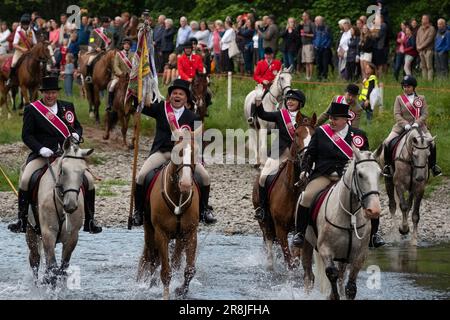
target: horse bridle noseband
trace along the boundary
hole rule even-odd
[[[354,166],[354,168],[351,181],[351,185],[353,185],[353,181],[355,182],[356,190],[356,194],[355,193],[350,186],[347,185],[344,178],[343,179],[344,184],[351,192],[357,196],[358,200],[359,201],[361,205],[365,198],[366,198],[371,195],[380,195],[380,192],[378,191],[373,190],[368,192],[364,192],[361,188],[359,183],[359,179],[356,176],[358,172],[357,169],[357,165],[366,162],[378,162],[374,159],[363,159],[365,160],[355,161]]]
[[[282,83],[277,83],[277,87],[281,90],[281,98],[282,96],[281,102],[285,96],[285,92],[284,94],[285,89],[291,88],[291,86],[282,87],[281,84]],[[272,88],[270,86],[269,89],[269,94],[278,102],[280,102],[277,97],[273,95],[270,89]],[[290,73],[286,71],[281,71],[279,75],[277,76],[281,76],[281,74],[286,73]]]
[[[62,171],[62,164],[60,170],[59,169],[58,179],[56,179],[56,177],[51,166],[49,161],[47,157],[48,165],[48,167],[55,183],[55,188],[58,192],[57,193],[59,199],[63,199],[64,195],[69,192],[75,192],[78,196],[80,192],[80,188],[76,189],[70,188],[71,189],[66,189],[64,190],[62,185],[59,181]],[[66,155],[67,156],[63,156],[60,160],[61,161],[66,158],[82,160],[87,160],[83,157],[82,157]]]
[[[397,160],[406,163],[413,167],[413,169],[425,169],[428,164],[428,160],[423,166],[419,166],[414,163],[414,158],[412,155],[412,151],[410,152],[407,148],[408,155],[409,155],[411,159],[409,161],[403,158],[400,158],[407,143],[410,133],[411,135],[412,130],[408,133],[408,137],[406,137],[406,140],[402,147],[399,157],[393,160],[395,161]],[[420,147],[416,145],[413,143],[411,143],[412,148],[415,149],[421,150],[425,150],[430,148],[431,144],[429,144],[425,147]],[[422,132],[418,129],[416,128],[422,137],[423,137]]]

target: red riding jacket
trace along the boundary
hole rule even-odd
[[[254,73],[254,80],[262,84],[263,80],[268,80],[270,83],[273,82],[278,71],[280,71],[282,66],[280,61],[276,59],[273,59],[270,65],[268,64],[267,60],[262,60],[258,62]]]
[[[182,80],[186,80],[193,79],[196,73],[196,71],[203,73],[204,68],[201,56],[196,54],[191,54],[190,58],[184,54],[178,57],[178,64],[177,64],[179,75]]]

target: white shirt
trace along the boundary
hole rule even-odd
[[[349,128],[348,124],[346,124],[346,126],[340,131],[335,133],[340,137],[340,138],[345,139],[346,135],[347,136]]]
[[[414,93],[410,95],[406,95],[410,103],[413,104],[415,97]]]
[[[178,121],[183,113],[185,109],[184,105],[183,107],[179,108],[180,109],[173,108],[176,119]]]
[[[339,44],[338,53],[340,48],[344,50],[346,53],[348,50],[348,45],[349,41],[351,38],[351,29],[350,29],[347,31],[342,33],[342,35]]]
[[[18,44],[20,39],[19,32],[20,31],[24,31],[26,34],[26,30],[22,30],[22,27],[20,26],[18,26],[16,30],[13,42],[13,45],[17,45]],[[37,42],[34,31],[30,28],[33,34],[32,39],[32,41],[31,41],[33,45],[37,44]]]
[[[290,112],[287,108],[292,124],[295,125],[296,123],[296,118],[298,111],[299,110],[292,112]]]
[[[229,49],[230,46],[232,41],[234,41],[236,36],[235,32],[233,28],[230,28],[226,30],[220,42],[222,51]]]
[[[0,55],[6,54],[9,48],[9,43],[7,40],[7,39],[11,33],[9,29],[8,29],[3,32],[0,32]]]

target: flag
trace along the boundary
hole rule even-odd
[[[153,38],[151,29],[144,25],[139,31],[137,49],[132,61],[132,68],[126,96],[125,99],[125,104],[132,97],[137,98],[138,103],[137,112],[141,112],[144,106],[148,106],[155,101],[160,101],[162,98],[158,86],[158,80],[154,62],[154,50],[152,42],[152,38]]]

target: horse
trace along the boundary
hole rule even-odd
[[[83,223],[84,215],[84,197],[80,191],[83,180],[84,173],[87,168],[86,157],[93,153],[93,149],[82,149],[70,136],[63,144],[63,154],[51,164],[40,180],[36,206],[38,221],[31,215],[26,232],[26,238],[29,249],[29,261],[35,280],[37,280],[41,253],[39,248],[43,248],[46,262],[46,269],[44,277],[44,283],[55,286],[58,276],[65,276],[73,251],[77,244],[79,231]],[[62,258],[60,267],[58,268],[55,255],[55,247],[58,242],[62,244]]]
[[[262,233],[268,257],[268,263],[269,269],[273,270],[273,242],[278,241],[282,249],[286,265],[289,269],[293,269],[294,265],[288,243],[288,233],[293,230],[295,223],[295,208],[297,200],[302,188],[297,184],[301,170],[301,162],[310,140],[314,133],[314,129],[317,119],[315,112],[311,119],[304,117],[298,111],[296,119],[296,124],[295,137],[289,151],[289,157],[285,163],[280,166],[280,172],[278,177],[271,187],[272,191],[270,195],[269,204],[269,209],[270,215],[265,221],[259,222]],[[259,207],[259,175],[253,185],[253,204],[255,208]]]
[[[45,73],[47,64],[50,59],[55,64],[56,62],[52,47],[48,41],[42,41],[33,46],[29,51],[23,54],[16,64],[17,68],[16,73],[18,81],[18,86],[20,89],[23,99],[21,106],[29,104],[31,100],[35,101],[38,97],[38,89],[41,83],[41,79]],[[0,98],[0,105],[5,98],[7,101],[7,96],[9,89],[5,86],[5,82],[9,77],[9,69],[7,72],[3,71],[0,73],[4,74],[0,78],[1,85],[0,86],[2,94],[2,98]],[[13,87],[11,90],[13,103],[13,110],[16,110],[15,97],[17,93],[17,88]],[[7,59],[7,55],[2,59]],[[4,65],[1,61],[0,65]]]
[[[162,170],[157,177],[150,194],[150,200],[151,216],[144,215],[144,225],[145,243],[143,253],[140,259],[138,270],[138,281],[148,278],[153,275],[157,267],[161,264],[160,278],[163,284],[163,300],[169,299],[169,286],[171,278],[171,268],[169,264],[169,243],[171,239],[176,239],[171,261],[173,269],[179,269],[181,262],[181,256],[184,250],[186,254],[186,266],[184,272],[184,282],[176,291],[177,297],[185,297],[188,291],[190,282],[194,276],[196,271],[195,265],[197,244],[197,232],[199,221],[199,192],[194,184],[193,173],[195,169],[195,155],[199,147],[194,143],[194,136],[201,133],[201,126],[194,133],[185,131],[181,132],[172,128],[177,142],[172,153],[172,159]],[[181,152],[181,161],[174,161],[174,153],[175,149],[178,156]],[[183,136],[182,140],[178,139]]]
[[[324,200],[319,209],[316,221],[317,237],[313,230],[313,226],[308,226],[306,237],[302,252],[302,263],[304,270],[304,278],[305,288],[307,292],[311,289],[314,281],[314,276],[312,272],[312,256],[314,247],[318,248],[315,255],[318,277],[322,293],[326,293],[331,285],[331,292],[329,298],[333,300],[339,300],[344,293],[343,285],[345,273],[349,269],[348,281],[345,288],[345,295],[347,299],[354,299],[357,292],[356,282],[358,274],[364,263],[367,256],[371,227],[371,219],[379,216],[381,211],[379,196],[379,178],[381,171],[377,162],[370,151],[361,151],[353,146],[353,159],[349,161],[344,174],[339,181],[326,191]],[[338,266],[334,265],[336,260]]]
[[[411,245],[417,245],[418,231],[418,224],[420,217],[420,206],[429,176],[428,159],[430,152],[430,148],[436,137],[429,138],[418,128],[413,128],[399,140],[393,158],[393,164],[395,164],[395,171],[392,178],[385,177],[385,185],[389,200],[389,208],[393,220],[396,212],[402,212],[402,223],[399,227],[399,231],[401,235],[407,235],[410,230],[408,222],[408,214],[412,207],[413,234],[411,240]],[[384,166],[384,149],[382,144],[375,152],[378,161],[383,168]],[[408,193],[408,199],[404,198],[406,193]]]
[[[113,111],[105,113],[105,133],[103,137],[104,141],[109,139],[110,132],[114,127],[118,120],[121,122],[121,130],[123,142],[124,146],[130,149],[134,149],[134,142],[135,138],[133,134],[131,144],[128,144],[126,134],[127,134],[130,117],[135,111],[132,105],[132,100],[128,100],[125,104],[125,98],[127,90],[129,79],[129,75],[124,75],[119,78],[119,82],[117,84],[115,88],[115,93],[113,103]]]
[[[86,83],[84,80],[87,74],[87,63],[91,54],[89,52],[79,55],[79,61],[82,84],[86,93],[89,106],[90,117],[95,119],[97,124],[100,124],[99,108],[101,103],[100,96],[100,91],[107,89],[107,87],[112,78],[113,61],[117,51],[115,48],[111,50],[108,50],[96,61],[92,70],[92,83]]]
[[[12,62],[13,55],[11,54],[7,54],[3,55],[0,55],[0,115],[1,117],[2,106],[4,105],[7,113],[8,119],[11,117],[11,113],[8,102],[9,95],[10,91],[8,87],[6,85],[6,81],[8,80],[9,76],[9,69]]]
[[[203,121],[207,113],[207,107],[206,98],[208,86],[208,75],[205,73],[200,73],[197,71],[195,76],[193,79],[191,86],[191,93],[194,106],[194,112],[200,116],[200,120]]]
[[[291,86],[293,66],[286,68],[282,68],[277,74],[271,86],[264,94],[262,101],[264,110],[270,112],[275,111],[278,103],[282,101],[287,92],[291,89]],[[263,120],[259,119],[254,119],[252,123],[249,124],[250,127],[254,128],[256,132],[252,130],[249,141],[249,145],[250,153],[253,154],[256,160],[256,165],[260,164],[260,168],[263,167],[267,159],[266,136],[260,133],[262,129],[271,130],[269,129],[274,129],[274,125]],[[252,110],[252,106],[255,102],[255,98],[258,94],[258,89],[255,89],[246,96],[244,104],[244,114],[246,119],[253,117]]]

